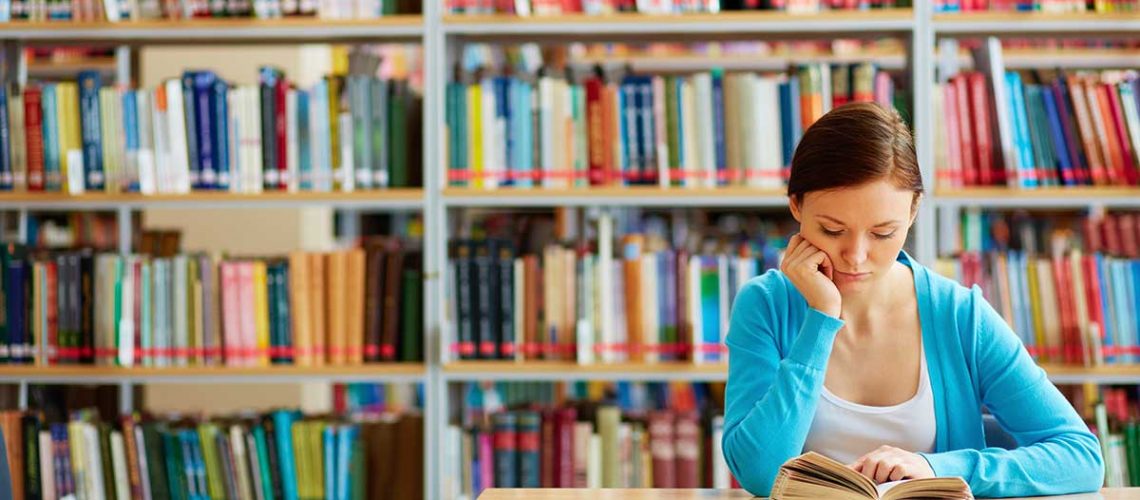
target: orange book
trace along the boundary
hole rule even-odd
[[[347,271],[347,253],[342,251],[329,253],[326,261],[327,269],[325,284],[326,293],[327,335],[327,361],[332,365],[340,366],[346,364],[347,332]]]
[[[642,338],[643,334],[642,330],[644,323],[642,316],[643,311],[641,285],[641,254],[645,243],[643,235],[637,234],[630,234],[622,237],[622,248],[624,289],[626,309],[627,343],[628,360],[632,362],[641,362],[644,358]]]
[[[311,343],[312,365],[322,367],[325,363],[328,325],[326,323],[326,304],[327,300],[326,279],[326,254],[313,252],[309,254],[310,276],[309,291],[310,295]]]
[[[1073,108],[1082,145],[1085,151],[1089,166],[1090,173],[1094,185],[1106,185],[1108,180],[1101,149],[1098,145],[1095,131],[1088,104],[1087,87],[1083,79],[1075,76],[1069,76],[1068,81],[1071,92]]]
[[[364,334],[366,262],[365,252],[361,247],[349,251],[347,257],[347,314],[345,318],[347,335],[347,348],[346,357],[349,364],[363,364]]]
[[[1124,183],[1126,177],[1125,170],[1125,160],[1114,120],[1108,95],[1110,85],[1098,82],[1092,82],[1089,87],[1090,95],[1090,105],[1096,104],[1098,111],[1095,116],[1098,116],[1100,125],[1096,127],[1098,133],[1098,137],[1105,155],[1110,183],[1116,185]]]
[[[291,339],[294,363],[299,366],[310,366],[312,362],[312,325],[311,312],[309,256],[302,252],[292,252],[289,256],[289,281],[290,309],[293,339]]]

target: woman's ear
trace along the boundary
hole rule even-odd
[[[798,223],[802,223],[800,209],[800,203],[798,199],[799,197],[793,195],[788,197],[789,204],[789,208],[791,212],[793,217]]]

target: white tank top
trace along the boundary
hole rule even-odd
[[[849,402],[833,394],[824,385],[803,451],[814,451],[846,464],[851,463],[865,454],[883,445],[887,445],[913,452],[934,452],[936,425],[932,391],[927,370],[924,347],[920,356],[920,378],[916,394],[909,400],[894,406],[868,406]]]

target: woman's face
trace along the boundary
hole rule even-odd
[[[799,207],[793,200],[789,203],[794,217],[800,224],[800,234],[809,242],[827,254],[833,265],[833,279],[842,294],[863,292],[887,275],[904,244],[915,214],[912,210],[913,192],[897,188],[884,179],[857,187],[807,193]]]

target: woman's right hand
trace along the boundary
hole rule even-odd
[[[813,245],[798,233],[791,237],[781,263],[781,270],[805,298],[809,306],[834,317],[839,318],[841,311],[841,296],[837,287],[832,280],[833,274],[833,267],[827,254]]]

